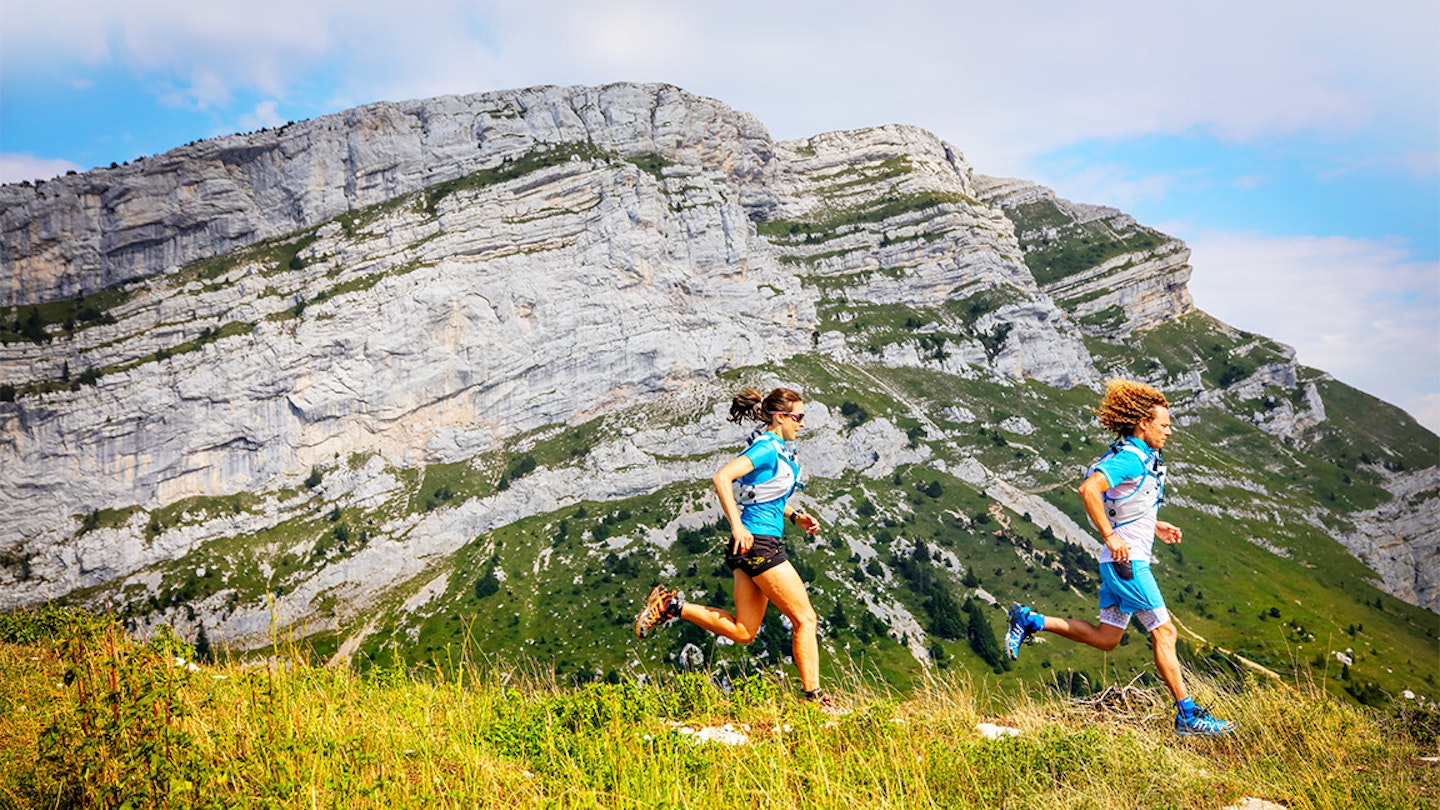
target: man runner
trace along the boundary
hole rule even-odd
[[[1106,651],[1115,649],[1132,617],[1138,619],[1151,638],[1157,670],[1177,703],[1174,728],[1178,735],[1221,736],[1235,731],[1235,723],[1215,718],[1192,701],[1185,688],[1176,649],[1177,632],[1150,568],[1155,537],[1171,545],[1182,541],[1181,529],[1157,517],[1163,500],[1165,470],[1159,455],[1172,431],[1168,402],[1159,390],[1139,382],[1111,380],[1097,414],[1102,425],[1118,437],[1108,453],[1094,465],[1078,490],[1090,521],[1102,534],[1104,545],[1099,556],[1101,579],[1099,625],[1082,620],[1044,616],[1027,607],[1012,602],[1005,645],[1009,659],[1017,658],[1021,645],[1032,635],[1043,630]]]

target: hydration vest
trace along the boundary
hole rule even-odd
[[[1159,452],[1155,451],[1147,457],[1145,451],[1127,440],[1120,440],[1111,445],[1109,452],[1096,462],[1087,473],[1087,477],[1097,470],[1099,464],[1121,452],[1130,452],[1140,457],[1145,469],[1144,474],[1138,478],[1126,479],[1102,494],[1103,507],[1111,528],[1116,528],[1144,517],[1159,509],[1164,502],[1164,482],[1166,471]]]
[[[743,483],[743,477],[733,482],[735,501],[741,506],[787,500],[795,489],[804,487],[799,480],[801,467],[792,448],[768,431],[760,431],[751,437],[750,446],[762,441],[770,441],[775,444],[779,462],[775,474],[768,479],[759,482]]]

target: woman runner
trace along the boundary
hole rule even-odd
[[[837,710],[830,697],[820,689],[816,615],[801,577],[787,556],[781,538],[787,520],[812,536],[820,530],[819,520],[802,510],[789,508],[787,501],[800,483],[801,469],[792,444],[804,424],[804,401],[796,391],[778,387],[762,397],[755,389],[746,389],[733,397],[729,420],[739,424],[751,419],[764,425],[752,435],[748,449],[724,465],[711,479],[733,537],[727,548],[726,563],[733,570],[735,613],[683,601],[681,594],[662,585],[655,585],[635,623],[636,636],[644,638],[660,625],[677,617],[738,643],[748,644],[756,637],[768,605],[773,602],[793,626],[792,652],[801,680],[802,698],[831,713]]]

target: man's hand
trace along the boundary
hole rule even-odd
[[[1128,546],[1124,540],[1117,534],[1112,532],[1106,540],[1105,545],[1110,551],[1113,562],[1123,562],[1129,559],[1129,551]]]
[[[1179,544],[1182,540],[1182,531],[1176,525],[1163,521],[1157,521],[1155,529],[1155,533],[1157,537],[1167,544]]]

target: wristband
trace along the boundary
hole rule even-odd
[[[798,525],[798,519],[803,516],[807,516],[807,512],[797,509],[792,511],[789,519],[792,524]]]

